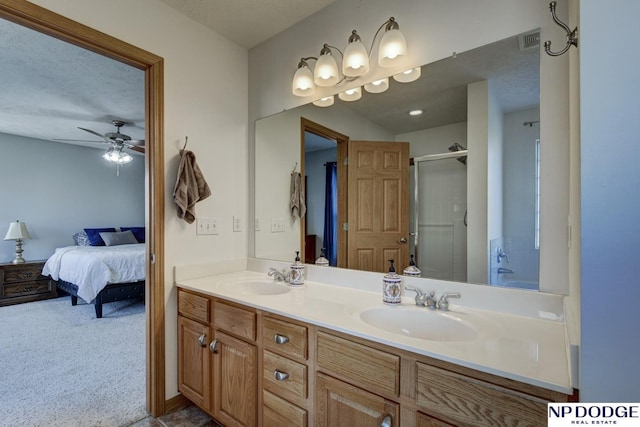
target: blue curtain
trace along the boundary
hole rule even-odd
[[[325,256],[329,261],[329,265],[333,266],[337,266],[337,210],[338,206],[337,197],[337,162],[326,162],[326,169],[325,204],[324,229],[324,238]]]

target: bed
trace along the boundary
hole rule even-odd
[[[47,260],[43,269],[43,275],[50,276],[56,283],[58,288],[71,295],[71,302],[73,306],[77,305],[78,298],[95,305],[96,318],[102,318],[102,304],[134,298],[144,298],[146,262],[144,243],[113,246],[70,246],[56,249],[53,255]]]

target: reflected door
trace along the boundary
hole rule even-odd
[[[408,187],[409,183],[409,142],[349,141],[348,154],[348,201],[347,205],[348,227],[348,247],[347,264],[349,269],[383,272],[388,271],[388,260],[395,260],[396,271],[400,271],[408,265],[408,247],[409,209]]]

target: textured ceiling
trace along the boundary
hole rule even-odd
[[[248,49],[255,46],[334,2],[336,0],[159,0],[167,5],[200,23],[211,28],[221,35]]]

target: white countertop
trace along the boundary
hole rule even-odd
[[[456,342],[436,341],[409,337],[379,329],[364,322],[359,316],[362,311],[375,307],[385,307],[391,310],[398,308],[382,304],[382,285],[379,292],[333,285],[307,280],[302,287],[292,287],[288,292],[275,295],[259,295],[240,291],[234,284],[248,280],[271,280],[266,274],[249,271],[241,271],[190,279],[178,279],[176,283],[178,287],[225,299],[252,307],[367,339],[373,341],[492,374],[568,394],[573,392],[569,373],[568,350],[565,322],[488,310],[456,304],[457,300],[450,299],[450,314],[472,326],[478,332],[474,340]],[[413,297],[403,297],[402,309],[429,310],[415,305]]]

